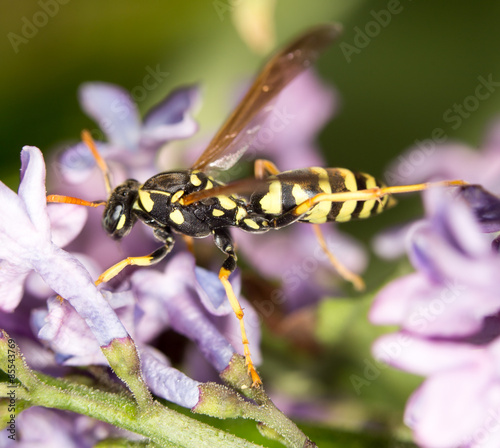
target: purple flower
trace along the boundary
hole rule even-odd
[[[408,403],[405,416],[406,423],[413,429],[417,442],[429,447],[482,446],[498,446],[498,433],[484,434],[500,404],[500,375],[499,326],[500,296],[498,292],[498,273],[500,269],[500,256],[492,251],[488,240],[483,234],[470,208],[463,199],[442,191],[430,191],[426,196],[427,219],[414,225],[408,237],[408,253],[417,272],[402,277],[390,283],[379,293],[371,310],[370,319],[377,324],[401,326],[400,332],[379,339],[374,346],[374,356],[392,365],[428,377]]]
[[[16,417],[16,426],[23,429],[17,433],[15,441],[8,439],[9,432],[5,431],[1,432],[2,442],[1,447],[29,448],[35,446],[42,448],[64,447],[69,448],[89,448],[95,446],[98,442],[108,438],[126,437],[131,440],[141,440],[140,436],[88,417],[34,406],[25,410]]]
[[[132,289],[140,302],[155,301],[163,310],[165,322],[177,332],[184,335],[195,342],[203,355],[219,372],[226,368],[235,351],[242,353],[241,335],[238,322],[232,311],[223,288],[216,274],[194,266],[194,258],[189,253],[181,253],[171,259],[163,273],[154,270],[143,269],[136,272],[131,277]],[[248,337],[254,361],[258,364],[260,360],[259,344],[260,336],[258,320],[252,308],[246,305],[244,299],[240,299],[245,310],[244,320],[246,324]],[[239,287],[235,287],[235,275],[231,278],[236,295],[239,291]],[[143,321],[145,326],[147,321]]]
[[[390,184],[412,184],[430,180],[453,179],[461,179],[473,184],[480,184],[489,190],[495,192],[500,192],[500,120],[496,120],[490,127],[479,151],[462,144],[451,142],[437,144],[429,141],[421,142],[415,146],[410,148],[393,163],[386,172],[386,177]]]
[[[401,155],[397,159],[387,170],[385,176],[387,181],[390,185],[419,183],[428,181],[461,179],[471,184],[478,184],[495,194],[500,194],[500,120],[496,120],[491,125],[480,150],[470,148],[465,145],[453,142],[436,143],[428,140],[419,143]],[[500,228],[496,216],[500,214],[494,197],[474,186],[468,186],[455,190],[467,200],[474,211],[484,232],[493,232]],[[380,257],[389,259],[401,256],[404,252],[404,239],[411,224],[404,224],[380,233],[374,240],[374,249]]]
[[[144,375],[147,383],[157,395],[187,407],[194,407],[198,398],[198,383],[172,367],[164,355],[147,345],[166,329],[171,328],[192,340],[207,359],[219,373],[227,367],[235,351],[241,351],[241,338],[237,321],[226,298],[224,289],[215,273],[196,267],[192,255],[182,252],[171,259],[163,273],[150,268],[138,270],[131,277],[131,289],[120,292],[105,292],[105,297],[139,347]],[[70,365],[108,364],[81,317],[66,303],[53,299],[48,302],[48,311],[38,310],[32,320],[32,325],[39,330],[39,335],[56,353],[56,357],[61,364]],[[257,364],[261,360],[258,346],[260,335],[257,317],[251,307],[245,306],[247,331],[254,360]],[[239,286],[233,282],[234,289],[238,294]],[[194,372],[197,377],[201,372]]]
[[[468,447],[497,448],[500,443],[499,425],[500,421],[500,371],[498,367],[500,358],[500,341],[498,337],[490,343],[478,345],[456,341],[424,339],[410,334],[399,333],[382,337],[375,343],[374,352],[376,356],[398,368],[427,377],[408,402],[405,414],[405,423],[413,429],[416,442],[426,447],[441,448]]]
[[[197,131],[197,125],[191,115],[199,100],[198,88],[194,86],[177,89],[146,114],[142,123],[139,118],[137,107],[130,95],[122,88],[111,84],[97,82],[82,84],[79,94],[82,108],[101,126],[108,142],[96,142],[99,151],[108,164],[114,187],[129,177],[143,181],[163,170],[158,165],[158,150],[162,145],[177,139],[190,137]],[[158,241],[154,239],[150,230],[140,226],[133,230],[133,237],[126,238],[121,242],[122,254],[117,248],[116,242],[110,239],[102,229],[101,221],[102,217],[101,210],[90,210],[88,221],[79,238],[68,248],[72,251],[85,254],[94,261],[101,272],[123,258],[123,253],[141,255],[151,252],[158,247]],[[54,164],[55,179],[50,188],[50,192],[94,200],[106,197],[102,173],[98,168],[91,153],[84,143],[78,143],[62,152]],[[94,242],[89,246],[88,241]]]
[[[127,178],[147,179],[159,171],[155,164],[157,150],[167,142],[191,137],[199,127],[190,114],[200,100],[197,87],[193,86],[177,89],[155,107],[148,112],[141,123],[137,106],[128,92],[118,86],[102,82],[84,83],[80,88],[79,95],[81,105],[85,112],[98,123],[107,138],[107,143],[97,142],[99,151],[106,160],[114,166],[116,182],[120,182]],[[95,160],[82,142],[64,151],[59,161],[59,168],[66,179],[71,183],[80,182],[87,179],[95,165]]]
[[[0,182],[0,197],[6,209],[0,220],[0,247],[2,295],[0,305],[4,311],[13,311],[21,300],[24,280],[30,271],[34,271],[40,275],[47,285],[71,303],[91,328],[100,345],[106,345],[114,338],[128,335],[118,319],[95,286],[87,271],[76,258],[63,250],[52,241],[50,222],[46,209],[45,188],[45,167],[42,155],[37,147],[25,147],[21,153],[22,167],[18,196]],[[61,234],[60,241],[65,240]]]

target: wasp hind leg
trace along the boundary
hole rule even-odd
[[[154,233],[157,238],[165,242],[165,245],[160,247],[150,254],[145,256],[129,257],[117,263],[101,274],[95,282],[96,286],[109,281],[118,275],[125,267],[133,265],[140,266],[149,266],[157,263],[170,253],[174,245],[174,240],[171,234],[168,230],[159,228],[161,229],[155,229]]]
[[[317,224],[312,224],[316,237],[321,247],[324,252],[328,257],[330,262],[338,274],[345,280],[351,283],[357,291],[363,291],[365,288],[365,284],[362,278],[356,274],[351,271],[338,260],[330,250],[327,245],[323,234],[319,225]]]
[[[276,175],[280,173],[279,169],[277,168],[275,164],[268,160],[264,159],[257,159],[254,164],[254,172],[255,178],[260,179],[264,179],[272,175]]]
[[[312,207],[321,202],[345,202],[351,200],[357,201],[380,200],[383,196],[421,191],[436,187],[447,187],[467,185],[466,181],[458,180],[442,181],[432,182],[410,185],[382,187],[377,187],[363,190],[329,193],[320,193],[310,198],[298,205],[289,212],[297,218],[308,212]]]
[[[261,386],[262,382],[256,370],[252,360],[243,319],[244,313],[240,304],[229,281],[229,277],[236,268],[236,264],[237,258],[232,240],[228,229],[222,228],[213,231],[214,241],[217,246],[227,257],[222,266],[219,272],[219,278],[225,289],[227,297],[234,312],[239,321],[245,360],[248,372],[252,380],[252,387],[256,387]]]

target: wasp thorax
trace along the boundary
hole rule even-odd
[[[129,179],[114,189],[110,196],[103,216],[102,223],[104,229],[113,239],[120,239],[129,233],[137,218],[132,212],[133,206],[138,196],[139,182],[133,179]]]

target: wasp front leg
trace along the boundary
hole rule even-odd
[[[95,282],[96,286],[102,283],[108,282],[119,274],[125,267],[133,265],[140,266],[149,266],[158,263],[170,253],[174,245],[175,241],[169,229],[165,228],[155,228],[154,233],[157,238],[165,243],[165,245],[157,249],[149,255],[134,257],[128,257],[114,265],[101,274]]]
[[[217,246],[227,257],[222,266],[219,272],[219,278],[225,289],[227,297],[234,312],[239,321],[242,339],[244,354],[249,375],[251,376],[252,382],[252,387],[258,387],[262,382],[253,364],[249,347],[249,342],[247,337],[243,319],[244,313],[240,304],[229,281],[229,277],[236,268],[237,257],[234,249],[234,245],[230,234],[228,228],[221,228],[213,230],[214,241]]]

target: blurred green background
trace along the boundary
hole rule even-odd
[[[221,123],[229,108],[228,90],[240,79],[254,73],[264,58],[251,52],[238,35],[231,19],[231,12],[247,0],[142,1],[112,0],[106,2],[67,0],[43,27],[38,27],[35,35],[17,44],[17,54],[11,41],[16,39],[10,33],[23,37],[24,18],[32,22],[36,14],[43,10],[37,1],[2,0],[0,21],[3,37],[0,44],[0,101],[2,180],[18,167],[19,151],[24,144],[36,145],[45,151],[61,141],[78,138],[80,130],[91,123],[80,110],[76,97],[76,89],[83,81],[100,80],[117,83],[129,89],[141,84],[147,68],[159,66],[170,75],[138,105],[143,112],[174,87],[184,83],[200,82],[204,88],[201,114],[202,130],[209,130]],[[353,46],[357,27],[362,30],[375,19],[372,14],[397,3],[400,10],[359,53],[352,53],[350,64],[337,44],[319,62],[318,67],[323,77],[337,86],[342,98],[341,114],[322,132],[321,141],[331,165],[366,170],[380,176],[387,163],[417,139],[428,138],[435,127],[448,127],[449,135],[477,145],[486,120],[499,112],[500,93],[495,92],[454,131],[442,120],[445,111],[474,92],[478,76],[492,74],[495,80],[500,64],[498,54],[500,43],[496,25],[500,4],[495,3],[392,1],[375,1],[289,0],[277,1],[274,21],[279,45],[309,26],[326,21],[342,22],[346,31],[340,41]]]
[[[11,187],[16,188],[21,147],[26,144],[35,145],[46,151],[67,140],[77,140],[82,128],[95,126],[81,111],[76,98],[77,87],[84,81],[99,80],[120,84],[129,90],[141,84],[147,70],[158,66],[170,75],[154,90],[149,92],[139,106],[143,113],[179,84],[198,82],[203,85],[203,104],[199,116],[203,132],[212,132],[227,115],[231,99],[228,94],[238,81],[254,73],[265,58],[252,52],[237,32],[230,16],[247,0],[142,1],[120,0],[66,0],[45,24],[23,35],[27,21],[42,20],[43,5],[55,2],[1,0],[0,24],[3,37],[0,44],[0,129],[0,178]],[[388,164],[415,141],[430,138],[435,128],[443,128],[450,140],[460,140],[475,146],[480,145],[484,128],[500,111],[500,93],[495,90],[454,129],[443,118],[444,112],[474,93],[480,76],[500,81],[500,35],[498,31],[499,2],[448,2],[392,1],[277,0],[273,18],[278,46],[309,26],[326,21],[341,22],[345,30],[339,44],[332,47],[317,65],[323,79],[336,85],[341,97],[341,113],[321,132],[320,141],[330,165],[366,171],[382,178]],[[319,367],[314,367],[310,357],[304,354],[280,364],[280,355],[268,356],[267,372],[274,369],[275,383],[280,382],[283,390],[323,397],[332,410],[332,421],[343,423],[351,418],[400,425],[404,401],[417,381],[387,370],[358,396],[349,381],[352,373],[363,375],[375,331],[365,321],[369,297],[350,304],[327,302],[319,333],[328,350]],[[348,227],[367,242],[378,229],[417,213],[412,208],[418,202],[409,200],[372,224],[354,223]],[[374,261],[367,279],[391,275],[396,266]],[[385,26],[369,25],[387,8],[398,9]],[[346,45],[356,46],[361,31],[374,35],[346,59]],[[279,353],[279,348],[270,344],[267,351]],[[309,372],[316,383],[304,378],[304,371]]]

